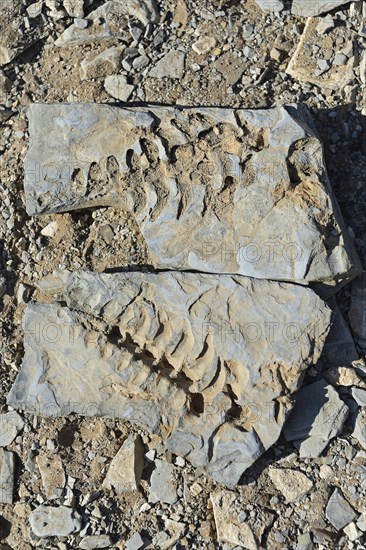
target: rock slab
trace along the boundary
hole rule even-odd
[[[117,494],[121,494],[138,490],[144,466],[144,448],[142,440],[139,435],[131,434],[125,441],[112,461],[110,465],[105,479],[103,483],[104,487],[109,489],[113,487],[116,490]]]
[[[316,283],[332,288],[359,274],[360,264],[344,226],[327,177],[321,144],[310,127],[311,121],[305,107],[293,106],[264,110],[159,107],[127,108],[93,104],[32,104],[28,109],[30,145],[25,161],[25,190],[27,213],[32,214],[53,213],[95,206],[112,206],[132,213],[148,246],[152,265],[157,268],[246,275],[254,278],[292,281],[303,284]]]
[[[8,404],[35,414],[57,416],[75,413],[87,416],[108,416],[130,421],[164,438],[169,449],[198,467],[204,468],[215,479],[233,487],[248,467],[278,439],[285,420],[292,407],[292,396],[299,386],[307,367],[319,358],[330,324],[331,313],[323,301],[311,290],[302,286],[238,277],[179,272],[103,274],[59,271],[40,282],[40,289],[46,294],[55,294],[67,304],[30,302],[24,314],[25,354],[22,368],[8,397]]]
[[[54,507],[45,505],[41,505],[31,512],[29,519],[30,526],[34,534],[38,537],[44,537],[67,536],[80,530],[81,526],[81,520],[79,515],[71,508],[64,506]]]
[[[326,509],[326,516],[329,522],[338,530],[342,529],[357,517],[357,514],[349,504],[340,491],[337,487],[332,494],[327,504]]]
[[[14,453],[5,450],[0,447],[0,504],[10,504],[13,502],[14,482]]]

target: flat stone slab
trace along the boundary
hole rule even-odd
[[[291,10],[292,14],[302,17],[308,17],[317,16],[350,3],[350,0],[293,0]]]
[[[280,107],[268,110],[250,110],[209,108],[181,109],[170,107],[123,108],[94,104],[32,104],[28,109],[30,144],[25,161],[25,190],[27,213],[32,214],[53,213],[100,205],[118,207],[133,214],[148,245],[152,265],[157,268],[246,275],[254,278],[293,281],[302,284],[317,283],[333,286],[348,280],[360,271],[359,261],[345,229],[326,174],[321,144],[309,126],[308,112],[301,106]]]
[[[102,274],[60,271],[38,283],[43,293],[56,295],[67,304],[30,302],[24,314],[25,352],[23,366],[8,397],[8,404],[15,408],[46,416],[66,415],[73,412],[87,416],[110,416],[130,421],[162,437],[171,451],[187,459],[195,466],[204,468],[216,480],[234,486],[248,467],[277,440],[292,405],[292,395],[298,388],[307,367],[319,358],[330,324],[331,312],[324,302],[310,289],[296,285],[238,277],[179,272]]]

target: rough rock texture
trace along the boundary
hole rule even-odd
[[[352,283],[351,298],[351,303],[349,311],[349,321],[354,334],[355,339],[362,350],[366,351],[366,274],[365,272]]]
[[[34,534],[39,537],[43,537],[66,536],[72,533],[79,531],[81,527],[81,520],[79,515],[71,508],[64,506],[55,507],[43,505],[41,505],[31,512],[29,519],[30,526]]]
[[[118,206],[132,212],[148,245],[153,264],[158,268],[191,269],[205,272],[241,274],[258,278],[295,281],[300,283],[321,282],[332,286],[359,273],[359,265],[331,192],[325,169],[321,145],[307,124],[307,114],[300,106],[258,111],[208,108],[179,110],[170,107],[122,108],[91,104],[34,104],[29,107],[30,144],[25,163],[25,189],[28,214],[51,213],[99,205]]]
[[[10,445],[17,435],[22,430],[24,426],[24,422],[20,415],[15,411],[10,411],[7,413],[0,415],[0,447],[4,447]]]
[[[141,437],[131,434],[126,440],[110,464],[103,486],[109,489],[113,487],[118,494],[121,494],[138,490],[144,466],[144,449]]]
[[[294,15],[302,17],[310,17],[319,15],[330,11],[340,6],[348,4],[351,0],[293,0],[291,10]]]
[[[88,15],[88,19],[90,23],[86,29],[82,29],[75,23],[68,27],[60,37],[54,42],[58,46],[81,45],[108,40],[114,37],[119,38],[124,38],[126,31],[126,20],[129,15],[135,17],[145,25],[158,20],[159,16],[155,5],[154,0],[109,0],[103,4]]]
[[[13,501],[14,479],[14,453],[5,450],[0,447],[0,504],[11,504]]]
[[[349,365],[358,359],[358,353],[349,328],[339,308],[334,299],[327,302],[332,310],[332,324],[324,348],[324,354],[327,363],[333,366]]]
[[[45,495],[49,499],[61,498],[66,482],[66,478],[63,465],[59,456],[55,456],[44,454],[37,455],[36,462],[42,478],[42,482],[45,494]]]
[[[358,516],[357,514],[352,508],[342,494],[340,490],[337,487],[332,494],[328,502],[326,509],[326,516],[329,522],[337,529],[342,529]]]
[[[313,483],[306,475],[301,472],[287,468],[273,468],[269,470],[269,476],[271,480],[281,492],[284,496],[287,502],[294,502],[309,492],[313,487]]]
[[[249,524],[238,519],[238,511],[235,506],[236,494],[221,490],[211,495],[211,502],[212,502],[218,541],[222,543],[228,543],[232,545],[239,546],[249,550],[258,550],[258,544],[251,528]]]
[[[170,272],[154,274],[138,273],[100,274],[60,271],[39,283],[43,292],[60,294],[67,307],[55,304],[29,303],[24,315],[25,355],[22,369],[8,398],[8,405],[46,415],[63,415],[73,412],[88,416],[105,415],[132,421],[165,438],[168,448],[197,466],[206,468],[212,477],[229,485],[235,485],[246,468],[278,439],[284,421],[291,407],[291,396],[300,384],[306,367],[319,358],[330,323],[330,310],[314,292],[301,286],[237,277]]]
[[[289,441],[295,441],[302,457],[315,457],[320,455],[331,439],[339,434],[348,415],[349,410],[347,406],[339,397],[337,392],[324,380],[319,380],[300,389],[297,394],[295,406],[286,423],[283,431],[285,438]]]

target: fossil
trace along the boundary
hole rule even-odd
[[[22,368],[8,397],[8,404],[15,408],[43,415],[66,415],[72,412],[88,416],[110,416],[130,421],[162,437],[171,451],[190,460],[193,465],[205,468],[213,478],[234,487],[246,468],[278,439],[282,426],[292,406],[292,396],[301,383],[306,368],[319,358],[330,324],[330,310],[312,290],[297,285],[259,280],[238,276],[172,272],[102,274],[60,271],[40,281],[41,294],[56,294],[61,303],[32,302],[27,306],[24,318],[25,354]]]
[[[92,104],[32,104],[29,109],[30,146],[25,161],[25,183],[26,205],[29,214],[53,213],[88,207],[111,206],[130,212],[135,218],[149,249],[152,265],[157,268],[243,275],[263,279],[282,280],[304,284],[317,283],[329,288],[345,282],[360,271],[359,261],[345,229],[326,174],[321,144],[309,127],[306,112],[300,107],[283,107],[267,110],[250,110],[209,108],[181,109],[169,107],[123,108]]]

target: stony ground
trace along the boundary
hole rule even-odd
[[[1,306],[0,402],[3,414],[7,412],[6,396],[22,363],[22,318],[25,305],[35,294],[34,282],[57,267],[97,270],[147,264],[147,253],[132,219],[111,208],[32,218],[25,213],[22,166],[28,139],[25,111],[30,102],[111,102],[122,100],[163,104],[262,107],[301,102],[309,106],[324,145],[329,176],[344,218],[365,269],[366,263],[365,211],[366,207],[366,2],[354,1],[314,20],[293,16],[287,11],[265,14],[253,0],[159,2],[160,22],[146,27],[130,16],[119,38],[84,45],[58,46],[54,43],[78,15],[77,25],[101,2],[75,2],[75,13],[71,2],[52,0],[38,2],[1,0],[0,7],[0,121],[1,203],[0,232],[1,268],[6,281]],[[301,458],[294,446],[282,439],[247,472],[236,491],[227,491],[181,460],[165,452],[158,440],[118,421],[72,417],[51,420],[24,414],[11,429],[7,417],[1,416],[1,445],[15,454],[14,503],[0,504],[0,548],[22,549],[39,548],[185,548],[189,549],[240,548],[364,548],[366,544],[366,435],[351,436],[355,415],[364,413],[350,396],[353,387],[365,385],[361,377],[359,382],[333,383],[352,411],[341,432],[318,457]],[[140,489],[121,494],[104,482],[113,458],[130,433],[141,434],[142,442],[122,466],[128,470],[131,461],[145,459]],[[38,505],[66,506],[74,515],[63,520],[69,535],[55,537],[36,530],[42,522],[30,514]],[[349,284],[336,297],[347,320],[352,289]],[[312,369],[306,382],[319,379],[319,370]],[[104,79],[116,74],[126,77],[118,82]],[[358,342],[359,360],[364,356]]]

